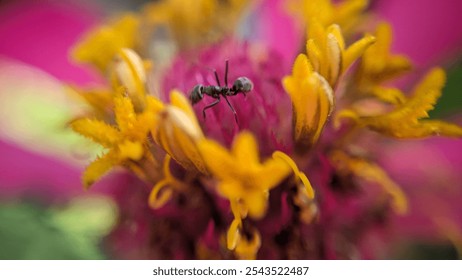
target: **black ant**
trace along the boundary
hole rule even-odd
[[[204,107],[202,112],[205,120],[206,117],[205,111],[210,108],[216,105],[220,102],[220,95],[224,98],[231,109],[234,115],[236,123],[238,124],[237,114],[235,110],[227,98],[227,96],[234,96],[241,92],[244,96],[253,89],[253,84],[249,78],[245,77],[240,77],[235,80],[232,87],[228,87],[228,60],[226,60],[225,69],[225,74],[224,78],[225,86],[222,87],[216,70],[214,70],[215,79],[218,85],[213,87],[213,85],[205,86],[201,84],[197,84],[192,90],[190,94],[190,98],[193,105],[197,103],[202,100],[205,94],[216,99],[214,102]]]

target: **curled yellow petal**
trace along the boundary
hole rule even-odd
[[[314,197],[314,190],[311,184],[305,174],[298,169],[298,167],[294,161],[286,154],[280,151],[276,151],[272,154],[273,158],[279,158],[284,161],[287,165],[289,165],[297,179],[301,181],[305,188],[307,192],[309,198],[313,199]]]
[[[149,196],[149,201],[148,199],[149,206],[153,208],[154,209],[158,209],[165,205],[170,199],[172,195],[173,192],[171,188],[169,188],[169,183],[171,183],[167,180],[165,179],[160,181],[153,187],[153,188]]]
[[[167,154],[164,159],[163,166],[164,179],[163,179],[155,184],[151,192],[148,200],[149,204],[153,209],[157,209],[162,207],[169,201],[173,194],[173,190],[181,190],[185,188],[184,183],[175,178],[171,172],[170,169],[171,156]]]
[[[241,223],[242,223],[240,219],[234,219],[229,228],[227,234],[227,248],[230,250],[234,250],[236,247],[240,239],[240,231]]]
[[[237,219],[243,219],[247,217],[248,211],[248,210],[244,204],[238,199],[230,199],[230,206],[232,213],[236,220]]]

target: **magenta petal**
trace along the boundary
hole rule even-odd
[[[405,238],[445,238],[444,233],[438,223],[442,218],[447,219],[458,225],[462,224],[462,214],[460,207],[462,200],[462,140],[438,138],[421,141],[403,142],[392,145],[385,153],[382,158],[382,163],[391,176],[399,183],[408,196],[410,209],[409,214],[396,219],[395,229],[396,235]]]
[[[418,1],[404,0],[388,0],[377,2],[377,13],[392,24],[394,32],[394,39],[393,48],[395,52],[407,54],[418,66],[428,66],[459,52],[462,50],[462,24],[460,17],[462,10],[462,1],[458,0],[448,0],[444,1],[424,0]]]
[[[302,34],[302,28],[298,26],[294,18],[289,16],[284,6],[284,1],[278,0],[268,0],[263,2],[259,8],[258,12],[259,19],[257,29],[257,39],[263,41],[268,46],[277,52],[283,57],[282,61],[285,62],[284,67],[290,67],[295,57],[300,51],[302,45],[302,41],[304,37]]]
[[[27,195],[48,199],[65,199],[69,197],[83,192],[80,179],[81,170],[79,170],[54,159],[44,157],[21,149],[13,145],[0,140],[0,198],[9,198]]]
[[[93,73],[84,70],[69,60],[69,50],[77,41],[80,36],[96,22],[96,13],[77,5],[69,3],[60,3],[56,1],[10,1],[10,3],[1,7],[0,12],[1,23],[0,28],[0,37],[2,42],[0,46],[0,55],[7,56],[38,67],[45,71],[62,80],[77,83],[83,83],[97,80],[97,76]]]

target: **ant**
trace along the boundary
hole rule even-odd
[[[222,87],[216,70],[214,70],[214,73],[217,84],[217,86],[209,85],[210,86],[205,86],[201,84],[197,84],[192,90],[190,94],[190,98],[193,105],[197,103],[202,100],[205,94],[216,99],[214,102],[204,107],[202,112],[205,120],[206,117],[205,111],[210,108],[218,104],[221,96],[225,99],[228,105],[231,109],[234,115],[236,123],[238,124],[237,114],[235,110],[227,98],[227,96],[234,96],[241,92],[244,96],[253,89],[253,84],[249,78],[245,77],[240,77],[235,80],[232,87],[228,87],[228,60],[226,60],[225,69],[225,74],[224,78],[225,86]]]

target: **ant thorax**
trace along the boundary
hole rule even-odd
[[[227,87],[214,86],[210,85],[212,86],[204,86],[203,89],[203,94],[209,95],[210,96],[214,98],[219,98],[221,94],[221,96],[225,95],[229,95],[229,93],[230,89]]]

